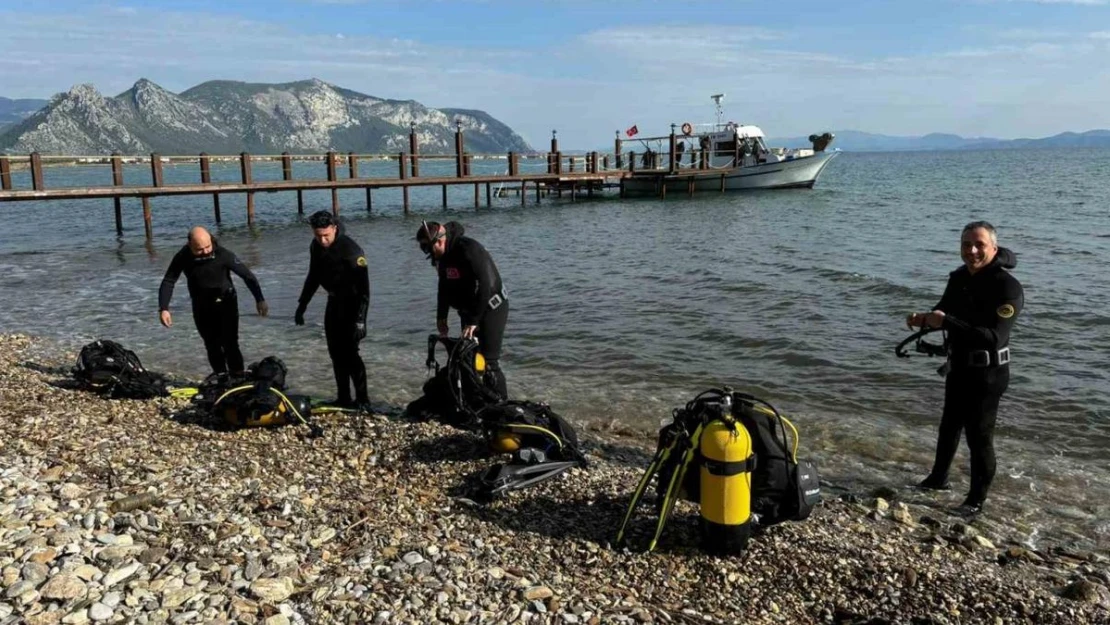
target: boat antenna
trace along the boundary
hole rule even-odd
[[[713,100],[715,104],[716,109],[717,125],[720,126],[723,114],[723,109],[721,105],[721,101],[725,98],[725,94],[723,93],[711,95],[711,100]]]

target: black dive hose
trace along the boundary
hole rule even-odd
[[[925,354],[929,356],[947,356],[947,335],[943,328],[933,328],[925,327],[911,335],[898,344],[895,349],[896,356],[900,358],[907,358],[911,356],[906,347],[909,343],[914,342],[914,350],[919,353]],[[940,345],[929,343],[923,340],[926,335],[939,331],[943,333],[943,343]]]

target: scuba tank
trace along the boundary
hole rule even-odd
[[[703,550],[720,554],[737,554],[746,547],[751,531],[751,472],[755,464],[752,449],[752,440],[746,428],[734,419],[731,410],[731,396],[726,394],[717,408],[718,414],[703,427],[699,443],[701,464],[700,473],[700,512]]]

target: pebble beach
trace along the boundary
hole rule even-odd
[[[1029,548],[984,526],[899,501],[898,492],[854,492],[850,484],[825,484],[824,501],[807,521],[770,527],[753,537],[745,554],[723,559],[698,550],[697,507],[681,503],[655,553],[641,552],[653,523],[645,507],[626,550],[611,544],[630,495],[655,446],[650,436],[599,426],[578,431],[590,465],[484,506],[467,499],[466,486],[477,472],[497,461],[476,436],[438,424],[405,421],[396,414],[322,416],[324,436],[312,439],[304,426],[222,432],[182,416],[187,400],[107,400],[68,386],[69,368],[75,356],[31,336],[1,335],[0,345],[0,624],[153,623],[716,623],[960,624],[964,623],[1110,623],[1110,561],[1105,553]]]

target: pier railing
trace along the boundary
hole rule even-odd
[[[304,191],[330,190],[332,213],[340,214],[339,190],[365,188],[367,212],[373,209],[372,189],[401,188],[404,213],[410,210],[409,193],[410,187],[441,186],[444,209],[447,205],[447,186],[473,184],[475,209],[480,206],[481,186],[485,185],[486,205],[491,205],[492,184],[503,192],[509,184],[524,205],[528,184],[533,186],[537,203],[542,195],[570,190],[573,199],[581,188],[592,194],[596,188],[621,185],[624,178],[643,175],[654,176],[677,175],[690,171],[709,169],[710,155],[701,150],[676,151],[672,134],[669,151],[624,151],[619,137],[611,153],[562,154],[553,136],[550,151],[538,153],[473,154],[466,151],[461,129],[455,133],[455,154],[421,154],[415,131],[410,133],[408,151],[386,154],[343,153],[332,151],[322,154],[283,154],[193,155],[41,155],[0,155],[0,202],[75,199],[112,199],[117,232],[123,233],[122,198],[141,198],[146,235],[152,236],[151,197],[211,194],[215,223],[222,221],[221,195],[245,193],[247,224],[254,222],[254,194],[259,192],[296,191],[298,214],[304,214]]]

